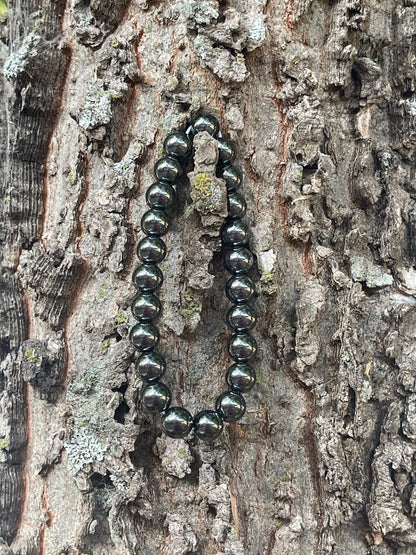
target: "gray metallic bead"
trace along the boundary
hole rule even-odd
[[[241,394],[232,391],[222,393],[217,399],[216,402],[216,410],[220,415],[222,419],[226,422],[234,422],[242,418],[245,412],[246,406],[245,400]]]
[[[242,333],[238,333],[233,335],[230,339],[228,345],[228,349],[231,357],[235,360],[239,362],[245,362],[253,358],[256,353],[257,349],[257,345],[255,339],[251,335]]]
[[[138,243],[137,250],[138,257],[145,263],[152,264],[156,264],[162,261],[166,254],[166,246],[164,242],[160,238],[156,237],[145,237]]]
[[[142,401],[144,406],[149,412],[154,413],[161,412],[165,410],[169,407],[171,399],[171,394],[169,388],[165,384],[161,383],[148,384],[145,388],[142,394]]]
[[[159,333],[156,327],[150,323],[141,323],[134,325],[130,332],[130,339],[133,344],[135,348],[143,352],[150,351],[155,347],[159,340]]]
[[[161,311],[161,305],[160,301],[158,297],[151,293],[144,293],[134,298],[132,305],[132,312],[135,318],[141,321],[150,321],[158,317]]]
[[[181,176],[183,170],[182,167],[176,158],[171,157],[167,156],[160,159],[156,162],[154,169],[154,173],[157,180],[164,182],[173,183]]]
[[[248,276],[244,275],[236,275],[228,280],[226,284],[226,294],[229,299],[233,302],[237,304],[244,303],[248,302],[253,295],[255,291],[254,283]]]
[[[238,362],[229,367],[226,374],[226,379],[227,383],[231,389],[240,392],[246,392],[252,389],[256,381],[256,374],[254,369],[249,363],[245,362]]]
[[[162,417],[162,426],[163,430],[169,437],[176,438],[183,438],[187,436],[191,430],[193,423],[192,416],[187,410],[182,407],[172,407],[165,411]]]
[[[193,422],[195,434],[201,439],[207,441],[211,441],[219,437],[223,430],[223,422],[220,416],[216,411],[208,410],[204,410],[197,414],[194,418]]]

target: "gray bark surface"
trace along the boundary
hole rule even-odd
[[[247,555],[307,554],[408,555],[416,552],[416,247],[415,159],[416,139],[416,0],[211,0],[11,1],[0,27],[3,101],[0,116],[1,161],[0,296],[0,555],[212,554]],[[161,435],[160,420],[143,412],[129,333],[133,320],[128,307],[135,293],[131,280],[147,190],[167,132],[184,127],[200,110],[213,113],[236,142],[256,268],[258,323],[257,385],[247,396],[247,412],[241,423],[227,425],[225,433],[210,446],[195,439],[173,440]],[[167,239],[168,255],[162,265],[165,281],[161,290],[160,349],[168,364],[166,379],[176,403],[194,412],[213,407],[228,367],[225,284],[219,235],[227,205],[223,183],[215,177],[216,142],[198,137],[194,169],[179,189],[179,206]]]

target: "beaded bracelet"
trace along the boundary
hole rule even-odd
[[[234,422],[242,418],[246,405],[242,393],[249,391],[254,385],[256,378],[255,370],[249,362],[254,357],[257,348],[255,339],[249,333],[256,323],[256,315],[249,301],[255,292],[254,283],[247,274],[253,265],[255,259],[248,246],[248,228],[242,221],[246,211],[245,199],[236,191],[242,183],[242,174],[232,163],[235,157],[235,148],[233,142],[221,136],[218,122],[212,115],[199,115],[185,132],[174,132],[168,135],[164,142],[164,156],[155,163],[154,171],[157,181],[150,186],[145,195],[150,209],[142,216],[141,227],[146,236],[137,245],[137,254],[142,263],[133,273],[133,282],[140,292],[132,301],[132,313],[139,323],[131,329],[130,338],[134,346],[141,354],[136,361],[136,368],[140,377],[146,384],[141,396],[144,407],[151,413],[162,413],[162,428],[167,435],[174,438],[184,438],[193,430],[200,439],[209,441],[219,437],[223,430],[223,422]],[[154,350],[159,341],[159,333],[153,322],[161,312],[161,303],[155,292],[163,283],[163,274],[158,265],[166,256],[166,246],[161,237],[167,233],[169,226],[168,210],[174,202],[175,194],[173,186],[181,175],[193,151],[193,137],[203,130],[217,139],[218,151],[217,176],[224,180],[227,190],[228,215],[221,232],[222,241],[227,249],[224,261],[226,269],[233,275],[226,283],[226,295],[233,304],[227,313],[226,320],[233,333],[228,342],[228,351],[234,362],[227,370],[226,379],[229,389],[217,398],[214,410],[203,410],[194,417],[184,407],[170,407],[171,393],[168,387],[159,381],[165,371],[165,359]]]

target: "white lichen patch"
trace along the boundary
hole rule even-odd
[[[195,22],[198,25],[206,25],[210,23],[218,18],[219,14],[217,7],[218,6],[217,2],[202,0],[203,1],[193,0],[193,1],[185,3],[181,6],[180,10],[183,15],[188,19]]]
[[[250,52],[261,46],[264,42],[266,38],[265,16],[262,14],[256,14],[251,21],[252,23],[248,30],[247,46],[247,50]]]
[[[89,434],[82,427],[74,430],[70,441],[64,444],[64,446],[68,454],[69,464],[70,471],[75,474],[82,469],[84,465],[103,460],[104,456],[104,449],[97,438]]]
[[[128,481],[128,479],[125,474],[125,470],[119,466],[115,466],[110,473],[110,478],[112,482],[117,490],[121,491],[125,489]]]
[[[393,277],[388,269],[386,270],[370,261],[364,256],[355,253],[350,256],[351,270],[351,274],[354,281],[365,282],[369,288],[382,287],[392,285],[393,281]]]
[[[414,98],[413,98],[405,101],[405,105],[407,113],[411,115],[412,117],[416,117],[416,99]]]
[[[99,80],[97,83],[88,89],[83,109],[81,111],[78,122],[81,127],[86,130],[91,130],[101,125],[105,125],[110,122],[112,113],[111,108],[111,92],[101,89]]]
[[[21,74],[30,63],[31,59],[36,57],[39,53],[37,48],[41,40],[40,34],[36,32],[31,32],[25,38],[18,50],[11,53],[4,63],[3,73],[6,78],[11,80],[16,78],[20,74]]]
[[[263,271],[264,272],[272,272],[276,261],[276,255],[273,250],[274,249],[269,249],[269,250],[262,252],[260,252],[259,257],[259,261],[260,267]]]
[[[268,283],[273,281],[275,262],[276,264],[276,256],[272,248],[268,250],[259,253],[258,261],[262,274],[261,278],[263,282]]]

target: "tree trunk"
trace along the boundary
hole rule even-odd
[[[66,554],[339,554],[406,555],[416,551],[416,301],[415,68],[416,0],[167,0],[72,0],[12,0],[1,24],[4,103],[0,114],[2,206],[0,298],[0,553],[5,555]],[[161,435],[160,419],[145,413],[140,402],[141,387],[128,334],[133,322],[129,307],[135,292],[130,276],[138,263],[135,254],[147,188],[166,133],[183,127],[201,111],[215,114],[237,146],[257,274],[257,385],[247,396],[247,412],[241,422],[227,425],[224,434],[210,445],[194,438],[174,440]],[[168,363],[166,379],[176,402],[194,412],[211,407],[224,387],[224,373],[228,366],[225,292],[219,237],[221,218],[191,199],[190,185],[183,180],[180,205],[167,238],[168,256],[162,264],[165,280],[161,290],[160,349]]]

